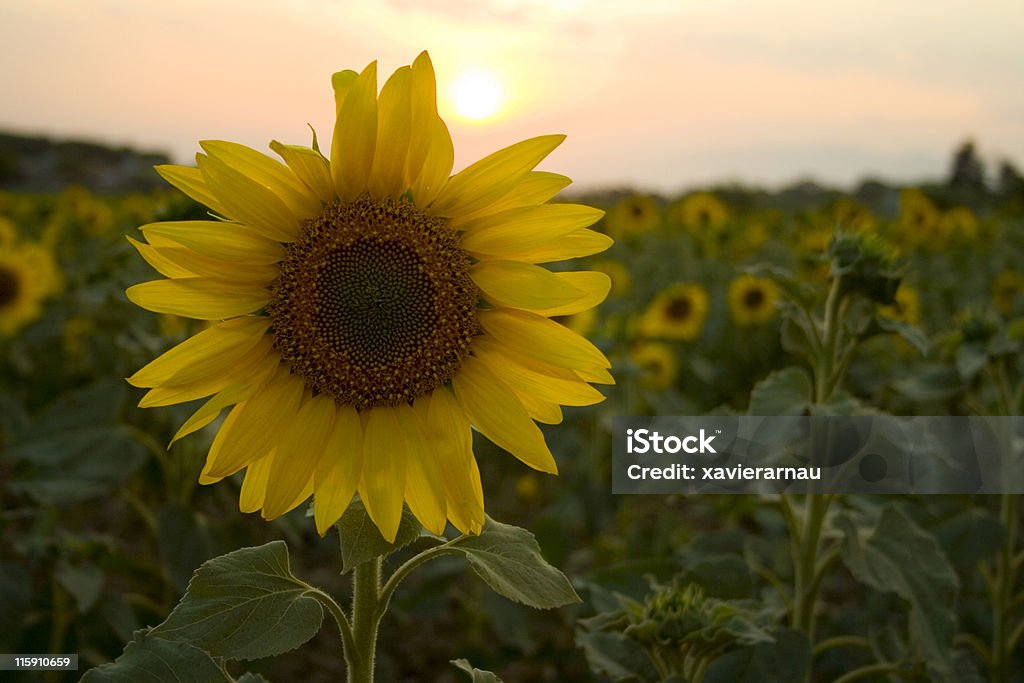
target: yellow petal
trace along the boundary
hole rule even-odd
[[[238,413],[230,429],[224,426],[219,430],[210,449],[208,457],[209,475],[214,476],[229,476],[247,464],[267,454],[278,445],[282,432],[293,419],[298,411],[304,388],[303,380],[289,374],[287,367],[283,365],[276,377],[250,399],[235,406],[229,416]]]
[[[411,128],[408,154],[406,158],[405,179],[406,185],[411,187],[420,177],[431,150],[431,136],[437,130],[435,121],[439,119],[436,104],[436,83],[432,64],[428,54],[424,50],[414,61],[411,68],[410,95]],[[443,171],[443,177],[428,178],[422,181],[434,186],[435,194],[449,177],[451,169],[450,161],[447,170]],[[438,167],[432,166],[426,170],[436,173]],[[430,202],[417,203],[421,208]]]
[[[237,143],[218,140],[200,141],[200,145],[211,157],[219,160],[265,188],[281,200],[298,219],[306,219],[317,215],[321,209],[321,203],[290,169],[273,158],[258,151]]]
[[[270,319],[265,317],[245,316],[225,321],[200,332],[169,350],[146,365],[126,381],[136,387],[153,387],[164,384],[181,384],[201,379],[210,374],[216,374],[229,364],[240,358],[258,344],[270,326]]]
[[[431,213],[439,216],[454,217],[480,211],[493,204],[504,196],[565,139],[565,135],[548,135],[525,140],[498,151],[474,163],[450,178],[430,207]]]
[[[295,174],[320,202],[327,204],[332,203],[335,197],[333,180],[330,174],[330,169],[327,161],[320,153],[313,149],[294,145],[287,145],[275,140],[270,143],[271,149],[280,156]]]
[[[136,240],[129,236],[125,237],[136,249],[147,263],[151,266],[160,274],[169,278],[178,278],[195,277],[197,274],[178,264],[164,255],[156,248],[151,245]]]
[[[274,460],[275,453],[273,452],[251,463],[247,466],[239,497],[239,508],[242,513],[251,513],[260,510],[263,506],[270,473]]]
[[[425,210],[444,188],[449,179],[454,161],[454,149],[449,130],[440,116],[436,116],[424,126],[428,136],[429,152],[418,175],[411,185],[411,193],[415,204],[420,210]]]
[[[543,434],[532,420],[515,394],[489,370],[479,359],[467,357],[453,378],[452,382],[458,401],[469,420],[482,434],[529,466],[544,472],[557,473],[557,466],[545,442]]]
[[[347,93],[355,81],[359,74],[352,70],[343,70],[332,74],[332,87],[334,92],[335,106],[335,117],[340,112]]]
[[[458,403],[449,391],[443,387],[434,390],[431,394],[416,399],[413,408],[421,419],[425,443],[438,471],[443,472],[447,516],[455,526],[465,533],[478,533],[484,522],[484,505],[482,488],[472,449],[472,434],[470,424]]]
[[[238,381],[231,384],[213,396],[190,417],[179,429],[171,440],[170,445],[211,423],[221,412],[224,408],[247,400],[257,391],[274,375],[280,363],[280,358],[275,354],[268,353],[259,363],[253,373]]]
[[[485,260],[497,258],[508,260],[515,260],[530,263],[547,263],[589,256],[607,250],[614,242],[609,236],[588,229],[580,229],[535,247],[526,249],[514,248],[495,256],[480,253],[474,254],[478,259]]]
[[[541,267],[515,261],[489,261],[476,264],[469,269],[472,279],[488,301],[497,305],[528,309],[540,309],[562,307],[574,303],[587,296],[588,292],[578,288],[569,281]]]
[[[281,243],[267,239],[253,230],[238,224],[214,221],[153,222],[139,228],[148,239],[158,236],[168,239],[212,258],[249,263],[256,265],[274,264],[284,259],[286,255],[285,247]]]
[[[377,140],[369,182],[369,190],[372,196],[379,198],[400,196],[408,187],[405,173],[411,133],[411,67],[402,67],[395,71],[382,88],[378,100]]]
[[[194,319],[209,320],[220,320],[250,314],[264,307],[271,299],[270,291],[260,287],[229,284],[223,281],[204,278],[188,278],[184,279],[159,280],[142,283],[128,288],[126,294],[129,300],[145,309],[158,313],[168,313]]]
[[[207,185],[202,173],[198,168],[175,165],[158,165],[154,167],[161,177],[195,201],[209,208],[216,213],[224,216],[228,215],[226,209]]]
[[[176,404],[198,399],[217,393],[232,385],[240,382],[257,370],[271,350],[273,345],[271,337],[263,337],[255,347],[233,363],[224,366],[220,372],[187,383],[155,387],[148,392],[139,403],[140,407],[146,408]]]
[[[240,263],[227,263],[220,259],[207,256],[154,235],[151,239],[164,243],[159,245],[142,243],[127,237],[147,262],[159,272],[167,277],[176,278],[201,277],[229,281],[236,284],[246,283],[258,287],[267,285],[279,276],[280,272],[276,264],[259,265]]]
[[[424,430],[420,417],[407,405],[400,405],[395,409],[406,436],[407,446],[405,498],[412,512],[429,532],[440,535],[446,526],[447,512],[442,474],[435,457],[436,444],[425,439]]]
[[[461,247],[472,254],[497,255],[528,252],[543,247],[599,220],[603,212],[588,206],[572,204],[547,204],[542,206],[516,208],[483,217],[466,225],[467,231],[462,238]]]
[[[338,196],[344,201],[351,201],[366,190],[374,156],[377,131],[377,62],[371,62],[348,88],[336,120],[331,149],[331,170]]]
[[[394,409],[389,407],[377,407],[370,410],[365,428],[363,458],[363,477],[360,489],[368,513],[382,535],[389,543],[394,541],[401,520],[406,479],[407,439]]]
[[[535,313],[548,317],[572,315],[593,308],[605,300],[611,288],[611,279],[607,274],[596,271],[567,271],[553,274],[560,279],[585,292],[585,295],[570,303],[549,308],[542,308],[532,309]]]
[[[322,394],[308,400],[286,426],[279,442],[271,471],[263,508],[264,519],[274,519],[288,510],[297,496],[307,487],[326,448],[333,429],[336,409],[334,399]]]
[[[270,190],[214,157],[197,154],[197,162],[207,184],[227,210],[227,216],[241,222],[267,238],[281,242],[291,242],[298,238],[299,226],[298,219],[288,206]]]
[[[586,406],[601,402],[606,398],[600,392],[585,382],[575,378],[555,377],[540,372],[520,363],[518,357],[503,353],[501,346],[492,340],[484,337],[474,343],[473,353],[500,379],[513,389],[518,396],[533,396],[543,401],[561,405]]]
[[[480,211],[451,219],[449,224],[453,228],[460,229],[468,222],[487,214],[496,213],[510,209],[543,204],[552,198],[571,183],[571,179],[563,175],[542,171],[531,171],[505,195],[491,205]]]
[[[318,464],[314,474],[314,515],[318,533],[323,537],[329,528],[339,519],[348,507],[362,476],[363,450],[363,431],[359,416],[351,406],[342,406],[337,409],[335,424],[324,453]]]
[[[588,341],[560,324],[532,313],[509,309],[478,311],[478,320],[485,331],[499,341],[503,346],[515,349],[521,353],[550,364],[574,370],[602,370],[611,366],[601,352]]]

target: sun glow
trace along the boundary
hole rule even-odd
[[[505,101],[505,95],[503,85],[497,74],[493,70],[482,68],[472,68],[464,71],[454,80],[450,92],[450,96],[455,112],[460,118],[472,121],[481,121],[493,118],[499,114]]]

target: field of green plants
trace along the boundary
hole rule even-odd
[[[557,477],[533,472],[482,437],[475,444],[489,517],[531,531],[545,561],[566,575],[572,587],[523,589],[472,547],[425,562],[395,590],[377,642],[377,681],[607,681],[717,683],[896,681],[1024,681],[1024,507],[1016,496],[793,495],[763,496],[618,496],[611,494],[611,419],[623,415],[1019,415],[1024,407],[1024,180],[1006,173],[998,191],[969,176],[917,188],[865,183],[853,194],[804,187],[772,194],[732,186],[669,197],[623,192],[568,197],[608,212],[595,228],[615,238],[612,249],[573,265],[609,274],[612,293],[598,309],[560,319],[606,353],[616,381],[598,406],[565,409],[562,423],[541,426],[561,471]],[[313,587],[343,602],[352,582],[351,565],[379,556],[390,573],[434,542],[411,517],[392,546],[381,538],[340,546],[337,533],[320,538],[305,505],[270,523],[238,509],[240,474],[210,487],[198,482],[216,424],[167,447],[196,404],[141,410],[142,392],[124,381],[157,355],[203,328],[204,322],[146,312],[126,300],[125,288],[155,276],[124,236],[141,239],[138,226],[158,220],[207,219],[206,209],[173,190],[117,197],[70,187],[57,194],[0,193],[0,653],[79,654],[79,670],[26,674],[19,680],[72,681],[134,648],[189,666],[192,675],[144,680],[337,681],[347,674],[337,627],[304,591]],[[141,630],[164,622],[178,603],[202,610],[203,562],[207,574],[245,572],[239,552],[280,553],[284,541],[288,563],[277,577],[305,596],[274,612],[240,642],[215,649],[211,634],[146,640]],[[553,577],[528,538],[494,523],[533,564],[530,576]],[[127,666],[92,680],[139,680]],[[294,617],[305,608],[324,620]]]

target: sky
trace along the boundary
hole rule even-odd
[[[777,186],[806,178],[848,186],[869,175],[903,183],[944,176],[954,147],[971,137],[987,158],[1024,165],[1024,8],[1022,0],[945,0],[892,2],[887,0],[369,0],[0,0],[0,130],[88,139],[166,151],[178,162],[190,163],[201,139],[231,139],[264,150],[271,139],[308,145],[312,125],[326,145],[334,122],[330,74],[347,67],[358,71],[375,58],[384,76],[428,49],[437,73],[441,112],[450,125],[456,149],[456,168],[523,138],[554,132],[569,136],[543,167],[570,175],[582,189],[628,187],[670,193],[689,187],[733,181]],[[476,88],[464,85],[467,72],[477,73]],[[478,121],[468,117],[490,107],[496,110]]]

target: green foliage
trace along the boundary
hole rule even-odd
[[[420,538],[425,532],[416,518],[407,507],[403,507],[403,512],[394,543],[386,541],[370,518],[362,502],[356,498],[335,525],[339,533],[344,574],[350,572],[354,567],[376,558],[389,555]]]
[[[464,555],[477,575],[499,594],[515,602],[539,609],[549,609],[579,602],[579,598],[564,574],[544,561],[537,543],[532,533],[524,529],[500,523],[488,517],[480,535],[462,537],[449,547]]]
[[[232,659],[257,659],[282,653],[298,647],[313,637],[320,628],[323,617],[323,607],[310,593],[315,589],[291,574],[287,546],[278,541],[254,548],[244,548],[208,561],[196,571],[182,600],[163,623],[153,630],[153,636],[193,644],[214,656]]]
[[[931,676],[938,680],[953,679],[952,644],[956,626],[955,603],[959,587],[957,576],[935,538],[917,525],[894,505],[883,506],[873,528],[866,528],[848,515],[840,515],[835,522],[843,532],[842,559],[855,578],[876,590],[893,593],[907,602],[910,608],[909,619],[910,634],[916,656],[924,662]]]
[[[482,670],[474,667],[465,659],[457,659],[450,662],[460,670],[465,672],[470,676],[472,683],[502,683],[501,679],[491,672]]]

